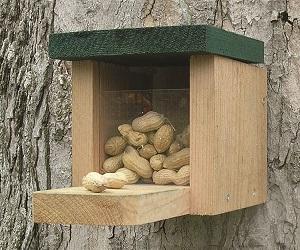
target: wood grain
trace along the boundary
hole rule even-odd
[[[81,185],[82,177],[89,172],[94,171],[99,171],[99,156],[100,146],[99,142],[100,130],[100,95],[99,72],[98,63],[94,61],[77,61],[72,63],[72,185],[77,186]]]
[[[266,104],[264,102],[266,95],[266,70],[240,62],[217,56],[207,55],[205,56],[192,56],[190,66],[190,89],[191,159],[191,213],[213,215],[251,206],[265,202],[266,196],[267,178],[266,174],[267,164]]]
[[[108,189],[101,193],[93,193],[84,189],[83,187],[76,187],[43,191],[35,192],[33,196],[33,212],[34,222],[38,223],[59,224],[79,224],[102,225],[137,225],[188,214],[190,205],[189,202],[189,187],[177,186],[165,186],[136,184],[134,185],[128,185],[121,189]]]

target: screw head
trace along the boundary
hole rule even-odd
[[[230,198],[230,194],[228,192],[225,196],[226,201],[228,202]]]

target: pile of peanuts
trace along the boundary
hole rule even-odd
[[[175,129],[164,115],[150,110],[149,112],[133,120],[131,124],[123,124],[117,127],[120,134],[109,138],[106,142],[104,147],[105,153],[109,156],[104,162],[102,167],[106,173],[102,175],[94,172],[90,173],[83,178],[83,186],[94,192],[101,192],[106,188],[120,188],[126,184],[133,184],[138,182],[145,183],[152,183],[160,185],[172,184],[179,185],[188,185],[190,177],[190,154],[189,150],[190,132],[189,125],[179,134],[175,135]]]

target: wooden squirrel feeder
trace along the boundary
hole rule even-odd
[[[131,225],[142,224],[188,214],[197,215],[215,215],[263,203],[266,199],[267,179],[267,171],[266,70],[252,64],[264,63],[264,43],[259,41],[209,26],[202,25],[106,30],[54,34],[50,37],[49,48],[51,58],[72,61],[73,90],[72,95],[72,187],[34,192],[33,197],[33,215],[35,223],[66,224]],[[115,93],[129,90],[150,91],[154,97],[153,92],[178,90],[187,93],[189,102],[186,107],[190,126],[190,186],[140,184],[127,185],[121,189],[109,189],[102,193],[91,193],[80,186],[83,175],[93,171],[100,172],[104,158],[104,143],[111,134],[114,120],[113,99],[105,97],[107,93]],[[179,110],[178,102],[174,102],[172,109]],[[168,92],[170,100],[175,97],[174,92]],[[126,117],[130,112],[122,112],[122,117]],[[169,109],[167,97],[165,106]],[[125,105],[121,103],[118,109]]]

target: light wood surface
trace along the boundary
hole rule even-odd
[[[34,222],[38,223],[59,224],[84,224],[107,225],[135,225],[147,223],[178,216],[189,214],[189,192],[190,188],[182,186],[163,186],[142,184],[126,185],[121,189],[108,189],[101,193],[93,193],[84,189],[83,187],[75,187],[35,192],[33,195],[33,214]]]
[[[207,55],[205,56],[192,56],[190,63],[190,108],[191,139],[191,214],[214,215],[250,206],[265,202],[266,196],[267,178],[266,174],[267,166],[266,158],[267,154],[266,109],[265,99],[266,95],[266,71],[258,67],[218,56]]]
[[[82,177],[89,172],[94,171],[99,171],[99,154],[100,146],[99,142],[100,130],[100,97],[99,72],[98,63],[94,61],[76,61],[72,63],[72,144],[72,185],[77,186],[81,185]]]

